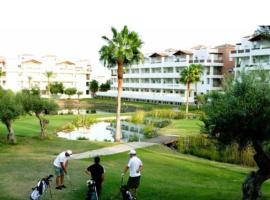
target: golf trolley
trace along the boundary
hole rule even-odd
[[[88,189],[86,197],[86,200],[99,200],[99,198],[97,192],[96,185],[95,181],[90,179],[90,180],[87,181],[87,185]]]
[[[47,191],[49,187],[50,193],[50,195],[52,199],[52,195],[50,186],[50,182],[53,177],[54,176],[50,174],[50,175],[47,176],[43,178],[37,183],[36,187],[32,188],[32,191],[30,195],[30,200],[39,200],[41,196],[47,192]]]
[[[133,200],[134,198],[133,199],[132,195],[128,189],[127,185],[124,184],[124,178],[122,175],[121,180],[120,189],[121,195],[123,199],[124,200]]]

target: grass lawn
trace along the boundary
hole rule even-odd
[[[237,200],[241,199],[241,184],[247,174],[251,169],[238,166],[210,161],[182,154],[176,153],[164,147],[158,145],[153,147],[138,150],[138,156],[142,159],[145,168],[143,173],[140,190],[140,199],[145,200],[177,200],[181,199],[190,200],[198,199],[203,200]],[[53,173],[52,166],[53,157],[52,150],[59,150],[54,146],[48,146],[48,153],[44,152],[40,155],[38,146],[34,145],[35,147],[31,153],[17,152],[13,152],[1,153],[0,168],[0,200],[16,200],[27,199],[32,187],[36,184],[38,179],[49,173]],[[67,189],[60,191],[52,189],[53,199],[62,200],[73,200],[84,199],[86,191],[86,181],[88,177],[83,173],[85,168],[93,161],[89,159],[71,160],[69,170],[72,186],[66,180]],[[101,158],[103,164],[106,170],[105,182],[103,189],[103,200],[118,200],[117,196],[120,182],[120,173],[128,158],[127,153],[123,153],[110,156],[106,156]],[[264,199],[270,199],[270,183],[264,185],[263,191]],[[56,184],[52,182],[52,188]],[[45,199],[50,199],[48,195]],[[73,185],[74,190],[70,189]],[[73,149],[72,143],[70,148]]]
[[[158,133],[160,135],[168,135],[185,136],[189,136],[196,135],[200,133],[201,126],[203,125],[203,122],[199,120],[195,119],[181,119],[179,120],[172,120],[172,122],[170,125],[159,130]]]
[[[40,127],[38,119],[34,116],[24,116],[18,119],[17,119],[13,125],[14,130],[16,136],[31,136],[31,137],[35,136],[39,136],[40,132]],[[70,122],[78,116],[76,115],[49,115],[45,117],[49,119],[49,123],[48,130],[47,131],[49,135],[55,133],[56,129],[68,122]],[[92,118],[108,117],[112,117],[116,115],[114,114],[108,113],[105,113],[101,114],[94,114],[88,115],[94,117]],[[0,125],[0,135],[2,134],[6,134],[7,132],[6,128],[1,122]]]

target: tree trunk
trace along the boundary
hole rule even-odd
[[[190,83],[189,82],[187,83],[187,95],[186,95],[186,115],[188,114],[188,107],[189,107]],[[187,116],[186,116],[187,117]]]
[[[120,142],[121,136],[121,123],[120,119],[121,107],[121,99],[122,93],[123,77],[123,64],[119,62],[118,65],[118,88],[117,105],[116,122],[115,140],[115,142]]]
[[[12,121],[9,120],[5,123],[8,130],[7,140],[12,143],[16,143],[16,139],[12,125]]]
[[[40,135],[41,139],[43,139],[47,136],[46,133],[46,128],[49,122],[47,119],[41,117],[40,113],[36,113],[36,116],[39,120],[41,130]]]
[[[249,174],[245,180],[242,186],[243,198],[243,200],[260,200],[261,198],[261,187],[264,182],[270,177],[270,160],[269,156],[265,153],[261,146],[261,145],[256,142],[253,142],[254,150],[255,148],[256,154],[254,155],[254,159],[257,164],[259,168],[259,170],[255,172],[254,171]]]

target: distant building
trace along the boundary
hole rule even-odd
[[[203,67],[203,73],[201,76],[201,81],[191,86],[190,102],[194,102],[194,97],[198,94],[204,94],[214,90],[221,90],[222,86],[223,74],[232,69],[235,63],[229,60],[229,52],[235,47],[232,45],[226,45],[228,44],[212,48],[200,45],[194,47],[189,50],[182,50],[168,49],[162,52],[155,52],[145,55],[144,64],[134,65],[125,69],[124,76],[123,91],[122,98],[128,100],[173,104],[180,104],[184,102],[187,94],[186,89],[186,85],[180,84],[180,72],[191,64],[201,64]],[[103,97],[117,97],[117,67],[111,69],[111,90],[107,92],[100,92],[96,95]]]
[[[235,62],[235,66],[234,70],[236,74],[240,71],[245,70],[251,70],[258,69],[258,67],[262,69],[269,70],[270,70],[270,37],[262,33],[256,33],[256,31],[253,35],[244,37],[242,38],[241,43],[236,44],[236,49],[232,51],[231,52],[231,57]]]
[[[91,72],[91,66],[88,60],[84,60],[72,61],[64,59],[61,59],[53,55],[48,55],[40,57],[37,57],[30,54],[24,54],[19,56],[16,58],[10,59],[0,58],[0,67],[3,74],[0,78],[0,83],[2,87],[6,89],[10,89],[14,91],[18,91],[24,89],[30,89],[34,87],[40,88],[42,95],[46,96],[46,88],[48,84],[48,80],[45,73],[50,71],[53,72],[53,76],[49,79],[51,83],[58,82],[62,82],[65,88],[73,87],[80,91],[84,93],[80,97],[90,97],[89,88],[87,85],[89,85],[90,78]]]

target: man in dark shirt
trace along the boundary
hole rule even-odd
[[[100,162],[100,156],[99,158],[98,156],[94,158],[94,162],[95,162],[94,164],[89,166],[86,170],[86,174],[91,176],[91,178],[95,181],[96,185],[96,186],[98,197],[100,197],[101,189],[102,184],[104,180],[104,168],[99,164]]]

